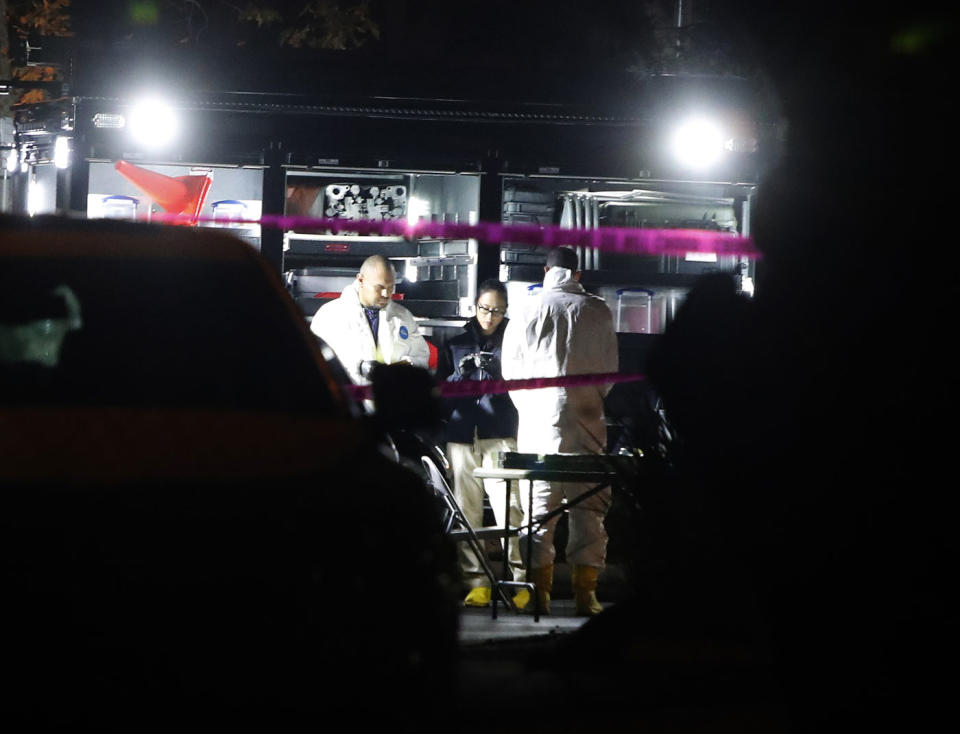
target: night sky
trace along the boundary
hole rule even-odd
[[[655,68],[658,47],[672,27],[676,4],[671,0],[628,2],[621,0],[595,0],[578,3],[559,3],[546,0],[458,0],[371,0],[370,13],[380,30],[380,39],[370,39],[358,52],[336,52],[337,62],[364,65],[387,64],[427,78],[447,68],[482,68],[510,79],[526,74],[574,74],[585,68],[599,73],[636,67]],[[124,48],[157,49],[226,54],[231,59],[283,64],[297,55],[279,50],[277,26],[258,31],[254,24],[237,22],[234,5],[210,0],[199,4],[206,12],[188,12],[195,4],[137,0],[75,0],[71,12],[78,42]],[[755,14],[746,14],[735,0],[697,0],[692,17],[705,29],[702,44],[744,46],[745,19],[756,20]],[[305,0],[274,0],[270,4],[280,9],[301,7]]]
[[[206,0],[198,4],[137,0],[74,0],[71,10],[77,45],[99,52],[110,51],[126,60],[149,55],[157,67],[188,60],[204,70],[206,85],[230,88],[306,90],[326,80],[349,73],[367,93],[479,95],[487,96],[499,89],[508,97],[543,95],[548,88],[569,88],[571,97],[619,85],[619,78],[639,73],[685,71],[771,77],[781,85],[812,71],[822,74],[863,67],[889,47],[890,37],[923,16],[923,8],[937,4],[925,2],[891,8],[869,7],[850,2],[729,0],[686,0],[695,26],[688,30],[684,64],[677,65],[670,57],[675,0],[594,0],[578,3],[560,3],[547,0],[370,0],[370,14],[381,34],[353,51],[317,51],[280,48],[277,25],[259,31],[253,23],[238,23],[234,8],[243,4]],[[273,0],[272,7],[288,11],[302,7],[305,0]]]

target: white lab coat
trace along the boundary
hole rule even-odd
[[[391,300],[380,313],[378,329],[379,350],[373,338],[372,332],[360,302],[356,280],[343,289],[340,297],[322,306],[315,314],[310,325],[311,331],[325,341],[335,353],[342,366],[354,383],[362,385],[369,384],[368,380],[360,376],[359,366],[362,361],[377,360],[387,365],[407,360],[416,366],[428,368],[429,348],[417,325],[415,319],[408,309]]]
[[[541,292],[522,304],[517,304],[520,315],[511,319],[504,334],[502,368],[505,380],[616,372],[618,368],[618,345],[611,312],[603,300],[586,292],[569,269],[555,267],[546,272]],[[606,430],[603,401],[611,385],[595,385],[567,388],[554,387],[510,392],[519,414],[517,450],[522,453],[548,454],[561,453],[606,453]],[[574,506],[569,515],[569,541],[566,555],[570,563],[603,567],[607,540],[602,521],[611,500],[608,489]],[[534,482],[532,511],[535,518],[558,506],[564,497],[569,501],[590,486],[568,483]],[[535,534],[533,558],[528,560],[528,568],[537,568],[553,562],[553,533],[557,517]],[[528,505],[528,493],[521,488],[521,498]]]

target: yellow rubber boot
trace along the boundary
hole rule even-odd
[[[582,565],[574,565],[571,570],[571,582],[573,590],[577,616],[595,616],[601,613],[603,609],[596,596],[597,579],[599,570],[595,567]]]
[[[471,607],[484,607],[488,606],[491,600],[491,588],[483,586],[472,588],[464,600],[464,605]]]
[[[551,564],[538,568],[528,570],[528,581],[534,583],[536,588],[537,599],[540,614],[550,615],[550,602],[553,583],[554,566]],[[533,611],[532,607],[528,605],[525,611]]]

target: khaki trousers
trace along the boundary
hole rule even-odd
[[[447,443],[447,454],[454,477],[454,495],[471,527],[477,529],[483,525],[483,499],[486,492],[498,526],[504,527],[505,500],[508,490],[510,495],[509,522],[510,526],[521,526],[524,519],[520,501],[518,482],[490,479],[481,480],[473,477],[474,468],[494,466],[499,452],[516,452],[516,442],[513,438],[474,439],[473,443]],[[467,543],[458,543],[458,556],[465,582],[471,587],[486,586],[490,584],[474,552]],[[517,539],[513,537],[509,541],[508,558],[514,581],[525,581],[525,575]]]

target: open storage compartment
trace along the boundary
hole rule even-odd
[[[255,220],[261,217],[263,193],[263,171],[261,167],[194,165],[161,161],[135,162],[122,160],[115,161],[92,160],[89,164],[89,176],[86,200],[86,216],[90,218],[149,219],[158,214],[180,214],[198,219],[198,225],[226,229],[259,250],[261,237],[261,226],[236,220]],[[173,197],[182,192],[182,202],[176,203]]]
[[[456,319],[472,315],[475,297],[477,241],[470,240],[420,239],[415,241],[396,236],[371,236],[300,228],[284,232],[283,267],[285,282],[309,319],[324,302],[336,296],[353,278],[365,258],[378,253],[392,260],[397,272],[397,297],[419,319]],[[415,222],[422,219],[436,222],[476,223],[479,207],[480,175],[467,173],[382,171],[355,169],[287,170],[285,214],[314,218]]]
[[[537,224],[590,229],[606,227],[676,229],[694,229],[749,234],[750,204],[755,191],[752,185],[664,181],[569,178],[544,175],[513,176],[503,177],[502,222],[507,223]],[[597,249],[580,247],[578,251],[582,283],[588,291],[603,298],[613,312],[619,334],[662,334],[698,277],[709,272],[729,272],[739,279],[743,291],[752,292],[753,261],[743,257],[691,252],[683,255],[642,256],[604,252]],[[541,281],[548,248],[505,242],[500,249],[500,278],[508,283],[512,299],[535,291],[530,288]]]

